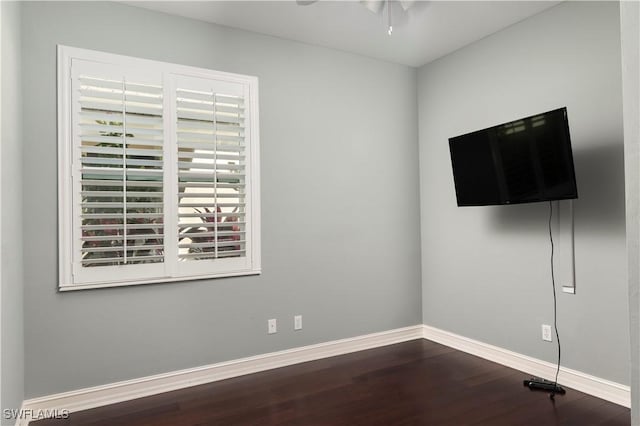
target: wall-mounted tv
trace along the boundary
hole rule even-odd
[[[463,135],[450,138],[449,142],[455,187],[458,206],[475,206],[512,204],[577,198],[577,192],[567,113],[566,108],[560,108]]]

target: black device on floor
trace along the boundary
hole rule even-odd
[[[527,387],[531,390],[539,390],[548,391],[557,394],[565,394],[566,392],[563,388],[553,381],[549,381],[541,378],[533,377],[523,381],[523,385]]]

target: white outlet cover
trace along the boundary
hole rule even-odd
[[[295,316],[294,317],[294,330],[301,330],[302,328],[302,317],[301,315],[297,315]]]
[[[275,319],[269,319],[268,322],[268,334],[272,334],[277,333],[277,320]]]
[[[544,325],[543,323],[542,328],[542,340],[550,342],[552,341],[551,325]]]

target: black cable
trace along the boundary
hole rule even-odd
[[[549,217],[549,235],[551,247],[551,258],[550,262],[551,270],[551,275],[553,292],[554,320],[554,327],[557,341],[558,357],[557,366],[554,383],[554,390],[550,393],[550,398],[553,399],[555,395],[555,391],[558,387],[557,383],[560,366],[561,358],[561,346],[559,334],[557,324],[557,301],[555,280],[554,271],[554,266],[553,262],[554,258],[554,246],[552,230],[553,204],[552,200],[549,203],[550,208]]]

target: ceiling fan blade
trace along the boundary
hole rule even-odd
[[[399,0],[399,2],[401,5],[404,11],[406,11],[413,6],[416,1],[417,0]]]
[[[362,0],[359,2],[369,10],[375,13],[380,13],[385,3],[385,0]]]
[[[297,5],[304,6],[310,5],[318,1],[319,0],[296,0]]]

